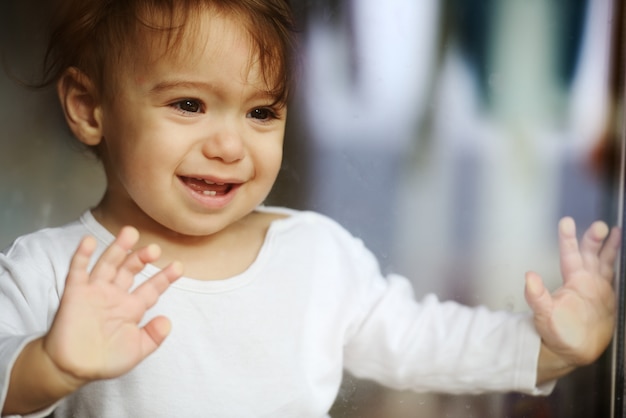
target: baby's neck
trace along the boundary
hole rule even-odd
[[[284,217],[284,215],[264,212],[252,212],[240,220],[213,234],[204,236],[195,236],[183,235],[172,231],[164,230],[161,226],[139,225],[132,225],[140,231],[140,237],[136,249],[150,244],[157,244],[161,249],[163,255],[153,264],[157,267],[162,268],[175,260],[184,264],[184,277],[202,280],[221,280],[230,278],[245,272],[255,261],[264,243],[267,232],[271,223],[275,220]],[[97,207],[92,212],[97,220],[112,233],[116,234],[122,226],[109,221]]]

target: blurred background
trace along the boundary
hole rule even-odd
[[[557,222],[563,215],[573,216],[581,229],[596,219],[618,224],[621,140],[621,6],[619,1],[592,0],[292,0],[302,31],[302,75],[290,111],[282,173],[268,203],[315,210],[330,215],[363,240],[379,258],[383,271],[403,274],[412,280],[418,298],[429,292],[467,304],[514,311],[527,310],[523,296],[524,272],[534,269],[545,278],[549,287],[559,286]],[[3,248],[20,234],[71,220],[99,200],[105,179],[97,162],[75,144],[64,125],[53,90],[31,91],[12,78],[36,79],[41,58],[46,8],[33,0],[4,0],[0,5],[0,42],[5,70],[0,77],[0,244]],[[331,415],[336,418],[533,417],[610,417],[615,369],[610,351],[596,363],[561,380],[552,395],[543,397],[503,394],[460,396],[398,392],[347,375]]]

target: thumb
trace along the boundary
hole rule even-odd
[[[527,272],[525,278],[525,298],[528,304],[534,313],[535,318],[544,318],[549,316],[553,306],[553,300],[551,295],[544,285],[540,276],[533,272]]]
[[[149,321],[143,328],[144,336],[143,352],[145,356],[150,354],[157,349],[169,334],[171,330],[171,323],[169,319],[163,316],[158,316]]]

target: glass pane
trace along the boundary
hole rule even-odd
[[[268,203],[327,213],[360,238],[377,255],[383,270],[409,276],[418,298],[429,292],[467,304],[514,311],[527,310],[523,295],[524,272],[538,270],[554,288],[560,279],[555,225],[560,217],[570,214],[581,227],[599,218],[616,225],[618,216],[621,117],[616,116],[614,102],[620,90],[623,69],[616,44],[621,2],[581,0],[560,1],[432,0],[410,1],[394,0],[321,0],[292,2],[303,28],[303,67],[296,96],[290,108],[283,169]],[[18,236],[45,226],[63,224],[97,202],[105,185],[99,163],[78,149],[66,129],[53,91],[33,92],[23,88],[4,73],[0,77],[0,247],[4,248]],[[550,397],[533,397],[516,394],[450,395],[396,391],[347,375],[331,414],[334,418],[407,417],[540,417],[582,418],[611,416],[613,367],[610,350],[599,361],[560,380]],[[40,26],[50,11],[35,1],[6,0],[0,3],[0,43],[9,73],[35,75],[41,50]],[[618,357],[617,394],[623,393],[623,360]],[[616,416],[624,417],[622,397],[617,395]]]

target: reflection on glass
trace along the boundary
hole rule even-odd
[[[615,224],[613,156],[607,143],[610,117],[611,20],[612,2],[580,0],[570,2],[449,0],[399,1],[354,0],[317,2],[315,6],[296,5],[304,29],[304,68],[301,87],[291,109],[284,168],[271,203],[316,210],[330,215],[368,243],[386,271],[400,272],[411,277],[417,294],[429,292],[465,303],[515,311],[524,310],[523,275],[530,268],[558,284],[556,221],[563,215],[572,215],[581,226],[599,218]],[[18,235],[48,225],[56,225],[74,218],[99,198],[104,183],[98,164],[73,149],[52,95],[29,94],[3,75],[0,79],[1,107],[0,247],[4,247]],[[514,395],[453,396],[396,392],[347,376],[333,411],[333,417],[575,417],[609,416],[611,363],[606,358],[561,380],[551,397],[537,398]],[[32,5],[14,0],[0,4],[3,48],[26,67],[32,58],[21,51],[36,51],[38,39],[19,37],[32,19]]]

